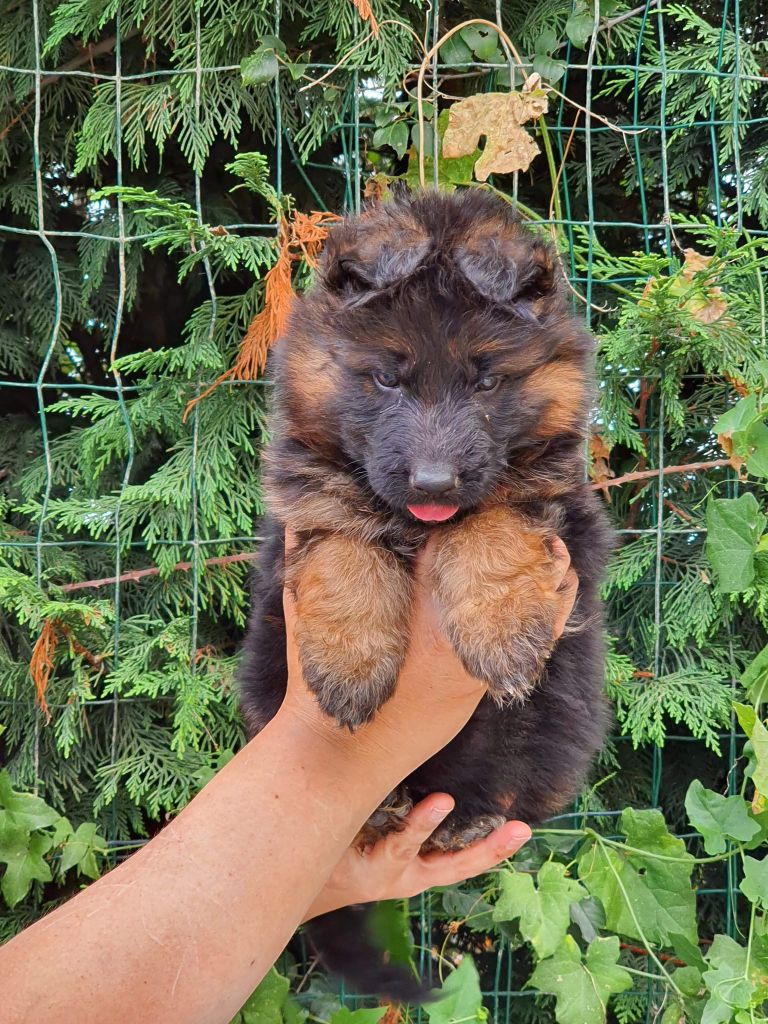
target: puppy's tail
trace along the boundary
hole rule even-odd
[[[373,905],[356,905],[331,912],[315,918],[307,923],[305,930],[319,958],[328,971],[341,977],[352,989],[361,994],[374,995],[392,1002],[422,1004],[434,1000],[434,993],[416,978],[406,964],[387,962],[385,951],[376,944],[372,926]]]

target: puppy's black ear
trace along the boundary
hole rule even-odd
[[[531,303],[553,293],[557,287],[556,261],[553,249],[542,241],[525,235],[509,237],[494,235],[484,237],[481,230],[477,238],[457,246],[454,253],[457,266],[464,277],[481,296],[495,304],[506,306]]]
[[[430,237],[413,223],[405,223],[378,208],[354,221],[342,224],[331,233],[325,248],[320,269],[322,281],[327,287],[336,292],[349,304],[359,305],[397,283],[411,276],[425,260],[431,247]]]

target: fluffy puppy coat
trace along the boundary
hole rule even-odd
[[[511,817],[537,823],[564,807],[576,795],[606,731],[608,715],[602,691],[602,627],[597,588],[611,542],[599,501],[585,484],[585,434],[591,394],[592,337],[574,321],[552,249],[525,229],[506,204],[484,192],[398,196],[343,222],[330,234],[315,287],[299,302],[271,363],[276,389],[264,475],[269,510],[242,675],[242,708],[254,734],[273,717],[285,693],[286,673],[282,587],[287,584],[295,596],[299,623],[297,641],[305,677],[324,711],[352,730],[369,719],[391,695],[407,648],[414,556],[433,532],[437,538],[432,580],[446,633],[467,669],[490,688],[470,722],[448,746],[405,780],[360,834],[361,845],[397,827],[412,803],[437,790],[451,793],[457,808],[430,842],[430,848],[458,849]],[[420,994],[405,971],[386,962],[365,937],[365,912],[353,908],[318,919],[310,929],[323,960],[360,990],[401,998]],[[553,626],[558,606],[550,542],[562,537],[580,581],[572,628],[554,643]],[[299,545],[285,564],[284,529],[295,532]]]

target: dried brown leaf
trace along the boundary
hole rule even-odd
[[[534,158],[540,151],[534,139],[520,126],[545,114],[548,109],[547,97],[541,90],[531,92],[491,93],[477,94],[454,103],[450,109],[448,126],[443,139],[443,157],[455,158],[472,154],[476,149],[481,138],[485,135],[486,143],[482,154],[475,164],[475,177],[484,182],[491,173],[503,174],[527,170]]]

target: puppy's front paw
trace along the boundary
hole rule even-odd
[[[310,689],[316,696],[321,709],[340,724],[353,731],[370,720],[376,712],[392,695],[403,657],[393,657],[393,652],[382,649],[370,651],[363,657],[359,651],[344,651],[336,650],[331,664],[323,663],[305,650],[306,644],[299,647],[304,677]]]
[[[295,634],[304,676],[322,709],[341,724],[353,730],[368,721],[392,694],[408,644],[408,618],[411,584],[404,566],[392,552],[344,535],[331,535],[315,541],[289,566],[287,583],[296,595],[297,625]]]
[[[447,633],[468,672],[490,685],[490,696],[500,701],[524,699],[535,686],[554,645],[553,633],[554,614],[548,615],[546,610],[524,621],[505,603],[498,607],[483,608],[481,614],[454,613],[445,615]]]
[[[534,524],[512,509],[500,506],[469,517],[454,529],[446,532],[438,548],[434,569],[435,588],[442,607],[444,628],[462,662],[470,673],[489,684],[492,696],[501,701],[525,698],[535,685],[554,646],[554,628],[560,605],[546,528]]]

